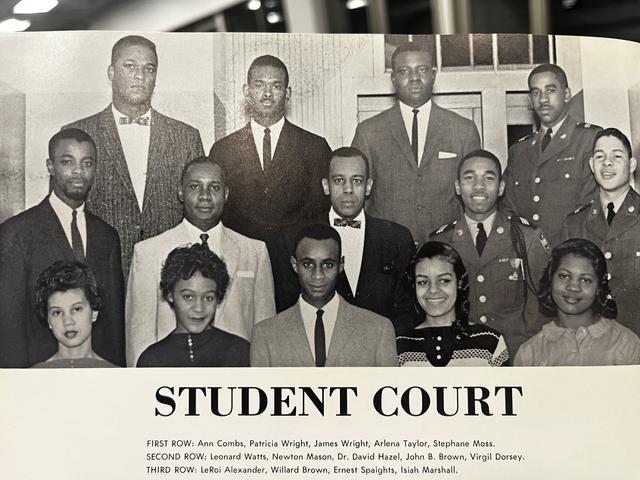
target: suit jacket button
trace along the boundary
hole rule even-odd
[[[479,318],[482,323],[486,323],[487,319],[486,315],[481,315]]]
[[[267,186],[264,190],[264,193],[267,194],[270,192],[270,188],[268,187]]]
[[[423,209],[423,206],[419,205],[418,204],[417,209],[419,211]]]
[[[480,283],[483,283],[485,279],[485,277],[481,274],[480,273],[477,277],[477,281]]]
[[[537,214],[533,214],[532,217],[532,218],[534,221],[538,221],[540,217],[539,214],[535,213]]]
[[[606,258],[607,260],[612,258],[612,253],[608,251],[604,253],[605,260]]]
[[[484,295],[480,295],[478,299],[480,303],[486,303],[487,299],[488,298]]]

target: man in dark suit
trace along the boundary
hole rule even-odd
[[[349,304],[336,293],[336,283],[343,268],[340,236],[333,228],[324,224],[311,224],[300,231],[295,242],[295,253],[291,258],[291,265],[298,277],[301,293],[299,301],[292,307],[271,318],[256,324],[253,329],[251,345],[251,366],[272,367],[313,367],[398,366],[395,337],[391,322],[382,316]]]
[[[608,128],[597,132],[589,164],[599,188],[596,198],[577,209],[566,217],[562,227],[562,240],[573,238],[583,238],[591,241],[600,247],[606,259],[609,275],[609,283],[618,311],[617,320],[640,336],[640,316],[638,312],[638,300],[640,296],[640,195],[630,185],[630,179],[637,166],[637,162],[632,153],[632,147],[627,137],[616,128]]]
[[[579,123],[567,112],[571,94],[565,73],[558,65],[542,64],[532,70],[528,79],[530,103],[542,126],[539,130],[521,139],[509,148],[507,167],[504,174],[505,186],[505,207],[518,215],[534,221],[547,235],[552,247],[560,242],[562,222],[569,213],[588,202],[596,193],[596,184],[589,166],[589,158],[593,149],[594,138],[600,127],[585,123]]]
[[[95,351],[103,358],[119,365],[124,365],[124,299],[120,244],[117,231],[85,208],[85,201],[93,182],[96,170],[96,147],[91,137],[81,130],[69,129],[56,133],[49,142],[49,157],[46,162],[54,190],[41,203],[9,219],[0,226],[0,354],[0,367],[29,367],[50,357],[57,351],[57,342],[48,328],[37,319],[34,294],[36,279],[43,270],[57,260],[77,259],[85,262],[93,271],[103,292],[103,307],[93,328],[92,338]]]
[[[344,267],[338,277],[336,289],[343,299],[352,304],[379,314],[396,322],[403,315],[410,314],[413,309],[413,296],[403,281],[406,268],[415,251],[412,235],[407,228],[392,222],[376,218],[364,212],[365,199],[370,194],[373,183],[370,177],[368,163],[361,151],[353,147],[342,147],[332,153],[328,176],[322,180],[324,194],[330,197],[331,207],[322,220],[336,229],[341,237]],[[281,274],[285,266],[281,257],[279,276],[276,288],[279,311],[289,307],[297,301],[299,294],[298,279],[288,264],[287,276]],[[292,242],[288,252],[293,251]]]
[[[409,228],[417,244],[425,243],[431,231],[459,214],[460,210],[453,186],[459,161],[467,153],[480,147],[480,139],[475,123],[437,105],[432,101],[432,93],[437,71],[432,55],[417,44],[411,42],[397,48],[393,54],[391,80],[396,90],[398,101],[393,107],[359,124],[351,145],[362,151],[369,160],[372,178],[374,185],[366,209],[371,215],[399,223]]]
[[[294,125],[285,118],[286,105],[291,95],[287,68],[281,60],[271,55],[265,55],[255,59],[249,68],[243,91],[250,120],[246,126],[213,144],[209,156],[224,169],[226,176],[226,183],[230,191],[222,220],[226,226],[244,235],[265,241],[271,252],[273,245],[283,230],[294,229],[318,217],[326,208],[321,182],[327,171],[331,150],[325,139]]]
[[[161,114],[151,107],[151,100],[155,85],[158,62],[155,44],[141,36],[126,36],[116,42],[112,50],[111,64],[108,68],[108,77],[111,83],[113,103],[99,113],[72,123],[62,128],[76,127],[86,131],[97,142],[98,168],[95,182],[88,200],[89,208],[118,230],[122,243],[122,261],[125,277],[128,271],[134,244],[139,241],[162,233],[180,222],[182,211],[177,195],[181,170],[188,160],[205,154],[198,130],[184,123]]]

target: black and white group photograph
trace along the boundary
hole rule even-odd
[[[640,364],[640,195],[635,191],[636,151],[640,140],[640,47],[621,40],[522,34],[413,35],[193,34],[65,32],[1,35],[0,96],[2,106],[0,200],[0,368],[118,367],[575,366]]]

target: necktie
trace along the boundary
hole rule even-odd
[[[270,165],[271,163],[271,142],[270,131],[269,127],[264,129],[263,148],[263,169],[265,172]]]
[[[314,335],[316,364],[317,367],[324,367],[326,362],[326,356],[325,333],[323,319],[322,319],[324,311],[320,309],[317,312]]]
[[[150,124],[150,120],[148,116],[135,118],[129,117],[124,116],[119,118],[119,124],[122,125],[130,125],[135,123],[135,124],[143,126],[149,126]]]
[[[417,115],[419,111],[418,109],[413,109],[412,134],[411,144],[414,157],[416,164],[419,164],[418,151],[418,124]]]
[[[607,205],[607,215],[606,219],[608,224],[611,225],[615,215],[614,206],[613,202],[609,202]]]
[[[359,220],[351,220],[340,218],[335,218],[334,221],[334,226],[341,227],[349,227],[357,229],[361,229],[361,221]]]
[[[550,142],[551,140],[552,130],[550,127],[545,133],[542,140],[541,146],[541,150],[544,151]]]
[[[71,229],[72,249],[77,260],[84,261],[85,257],[83,244],[81,235],[80,234],[77,223],[77,211],[73,208],[72,216]]]
[[[477,223],[478,232],[476,238],[476,248],[478,252],[479,256],[481,256],[487,241],[487,235],[482,222]]]
[[[206,233],[202,233],[200,236],[201,242],[202,240],[202,245],[203,245],[208,247],[208,241],[209,235]]]

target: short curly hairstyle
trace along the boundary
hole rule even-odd
[[[422,245],[418,250],[411,261],[407,269],[406,276],[408,282],[414,293],[414,304],[417,313],[424,312],[421,307],[415,294],[415,270],[418,263],[424,259],[441,258],[452,265],[456,278],[457,286],[455,307],[456,319],[453,326],[456,333],[466,335],[468,330],[469,312],[470,305],[469,300],[469,277],[461,257],[457,251],[451,246],[445,243],[437,241],[429,241]]]
[[[55,292],[63,292],[75,289],[82,289],[92,310],[99,311],[102,307],[102,291],[91,269],[85,264],[79,261],[62,261],[60,260],[55,262],[42,271],[36,282],[35,289],[35,301],[38,317],[46,326],[47,322],[48,300]]]
[[[552,284],[553,278],[563,258],[570,254],[587,259],[593,267],[597,278],[597,291],[592,306],[592,313],[612,319],[617,318],[617,305],[611,294],[608,282],[608,274],[606,260],[601,250],[593,243],[588,240],[580,238],[574,238],[565,241],[552,250],[549,263],[540,281],[539,296],[539,311],[547,317],[555,317],[557,313],[557,307],[552,296]]]
[[[225,295],[230,280],[226,265],[223,260],[210,250],[208,246],[198,243],[185,247],[180,247],[176,248],[170,252],[162,267],[160,286],[163,298],[170,303],[168,297],[175,287],[179,280],[187,280],[193,276],[196,272],[200,272],[201,275],[216,282],[216,299],[219,304],[222,301]]]

